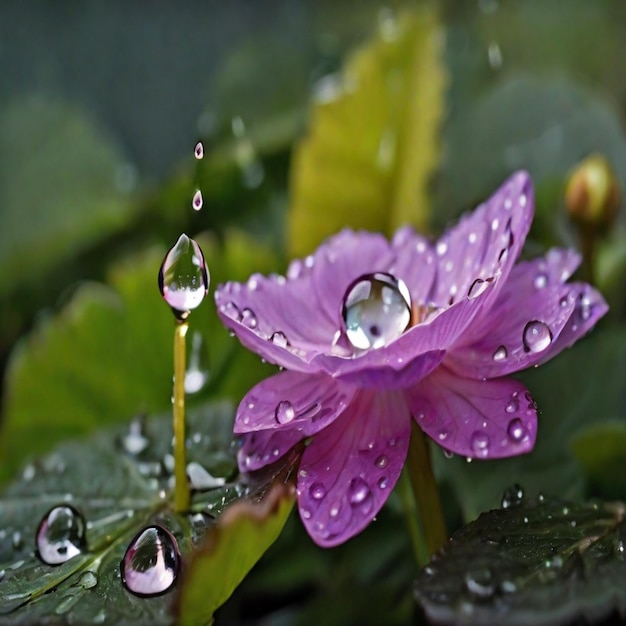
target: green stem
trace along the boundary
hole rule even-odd
[[[438,488],[433,474],[429,449],[425,436],[419,427],[413,422],[411,437],[406,465],[401,478],[400,493],[405,505],[407,520],[416,558],[419,566],[424,566],[432,554],[438,550],[447,541],[447,533]]]
[[[184,385],[186,364],[186,335],[189,325],[184,321],[176,321],[174,337],[174,383],[173,406],[174,454],[174,474],[175,478],[174,497],[174,505],[175,511],[181,513],[189,510],[190,502],[190,494],[186,470],[185,401],[185,389]]]

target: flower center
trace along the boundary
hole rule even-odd
[[[344,296],[342,306],[342,314],[347,340],[356,348],[362,350],[381,347],[400,336],[411,323],[412,311],[409,290],[404,282],[387,273],[373,273],[361,276],[348,287]]]

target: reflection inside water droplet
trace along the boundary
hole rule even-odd
[[[347,338],[354,347],[362,350],[381,347],[400,336],[409,325],[411,317],[411,301],[408,289],[403,281],[385,273],[375,273],[362,276],[349,286],[343,298],[342,315]]]
[[[37,552],[42,561],[50,565],[60,565],[83,551],[86,545],[85,536],[85,522],[81,514],[74,507],[67,505],[54,507],[45,515],[39,525],[36,535]]]
[[[180,556],[176,539],[170,532],[158,525],[153,525],[142,530],[130,543],[120,564],[122,580],[126,588],[132,593],[139,596],[153,596],[161,594],[170,589],[175,582],[180,568]]]
[[[552,335],[550,330],[546,324],[540,321],[533,320],[527,323],[523,331],[523,343],[525,351],[535,353],[545,350],[550,344],[552,340]]]
[[[208,290],[209,277],[203,254],[198,244],[186,235],[182,234],[175,245],[167,252],[159,272],[158,280],[159,288],[164,299],[169,304],[177,318],[186,319],[190,311],[200,305]]]

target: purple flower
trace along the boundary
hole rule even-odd
[[[508,375],[548,360],[586,333],[608,309],[600,293],[585,283],[565,283],[581,261],[577,252],[552,248],[543,258],[516,263],[531,223],[534,203],[532,185],[527,173],[517,172],[489,199],[433,244],[409,228],[400,229],[389,243],[382,235],[345,230],[328,240],[312,256],[291,262],[286,277],[253,275],[246,284],[228,283],[217,289],[216,300],[222,320],[247,347],[286,369],[255,386],[239,404],[234,430],[244,438],[238,461],[242,470],[251,471],[273,462],[299,441],[310,438],[298,471],[298,504],[302,521],[315,542],[326,547],[339,544],[361,531],[379,511],[399,477],[408,449],[412,419],[443,449],[468,457],[491,459],[527,453],[533,448],[537,429],[537,408],[526,387]]]

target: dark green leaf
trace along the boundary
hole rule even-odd
[[[478,519],[459,531],[421,573],[416,583],[416,597],[429,619],[438,624],[507,625],[545,625],[595,622],[606,618],[615,612],[623,615],[626,610],[626,506],[620,502],[573,504],[558,500],[546,501],[539,499],[513,504],[508,508],[482,514]]]

